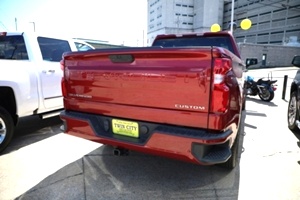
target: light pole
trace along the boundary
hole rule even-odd
[[[31,23],[33,24],[34,33],[35,31],[35,22],[28,22]]]
[[[236,0],[232,0],[231,11],[231,20],[230,31],[233,35],[233,27],[234,13],[234,1]]]
[[[15,22],[16,32],[17,30],[17,18],[15,18]]]

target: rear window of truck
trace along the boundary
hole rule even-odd
[[[17,36],[6,36],[0,37],[0,59],[4,59],[21,60],[28,60],[28,56],[27,51],[24,40],[23,36],[19,35],[15,35]]]
[[[188,36],[190,37],[186,37],[166,38],[162,38],[155,41],[154,42],[152,46],[169,47],[174,47],[199,46],[213,46],[222,47],[234,53],[234,52],[230,38],[226,37],[211,37],[193,36]]]
[[[71,48],[68,41],[66,40],[57,39],[44,37],[38,37],[38,43],[42,54],[43,60],[49,61],[58,62],[62,59],[62,54],[65,52],[71,51]]]

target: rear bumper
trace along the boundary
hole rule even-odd
[[[225,162],[231,157],[230,143],[231,145],[234,134],[232,130],[228,130],[224,132],[209,132],[203,129],[187,128],[137,121],[139,127],[140,133],[138,138],[129,137],[127,136],[117,135],[112,132],[111,123],[113,118],[104,116],[68,111],[64,111],[59,115],[64,122],[64,132],[68,134],[104,144],[110,145],[140,152],[153,154],[204,165],[211,165]]]

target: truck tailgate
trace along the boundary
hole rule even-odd
[[[165,123],[182,126],[207,128],[210,97],[212,55],[211,48],[202,48],[131,48],[96,50],[88,52],[78,52],[68,53],[64,55],[64,77],[63,86],[65,109],[70,110],[75,109],[79,111],[133,120],[142,120],[150,122]]]

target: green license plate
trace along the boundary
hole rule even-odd
[[[138,123],[134,122],[121,120],[113,119],[112,122],[112,129],[114,134],[117,134],[131,137],[138,138],[139,136]]]

